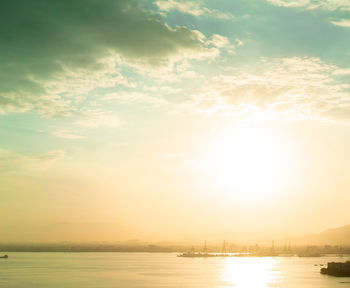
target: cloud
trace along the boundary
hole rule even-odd
[[[334,71],[334,75],[350,75],[350,68],[346,68],[348,69],[337,69]]]
[[[214,34],[208,42],[210,44],[218,48],[223,49],[232,54],[236,53],[235,52],[235,45],[231,43],[227,37],[218,34]],[[237,39],[236,42],[238,46],[242,46],[243,44],[243,42]]]
[[[337,10],[350,11],[350,2],[347,0],[266,0],[270,3],[277,6],[286,7],[296,7],[305,9],[309,10],[320,9],[328,10],[332,11]]]
[[[136,92],[131,92],[121,91],[117,93],[111,93],[107,94],[104,96],[104,100],[109,101],[118,101],[122,103],[142,103],[149,104],[153,106],[165,106],[169,103],[166,100],[159,96],[158,97],[150,96],[150,95],[146,93]]]
[[[73,132],[67,129],[61,129],[52,133],[54,137],[65,139],[80,139],[84,138],[83,136],[76,134]]]
[[[308,5],[309,4],[309,0],[289,0],[266,0],[270,3],[277,6],[288,7],[304,7]]]
[[[342,20],[335,21],[331,21],[332,24],[338,26],[350,28],[350,19],[340,19]]]
[[[0,173],[7,173],[31,171],[43,171],[48,169],[54,165],[58,160],[62,159],[65,155],[65,151],[61,150],[53,150],[40,155],[28,155],[22,154],[9,150],[0,149]]]
[[[346,0],[290,0],[267,0],[270,4],[282,7],[289,7],[300,8],[306,10],[312,10],[319,9],[329,11],[350,11],[350,1]],[[330,23],[336,26],[346,27],[350,27],[350,19],[340,19],[336,20],[330,21]]]
[[[231,19],[235,18],[232,14],[223,12],[213,9],[206,8],[201,6],[199,1],[181,1],[171,0],[163,1],[165,0],[160,0],[155,2],[155,3],[160,10],[168,12],[174,10],[176,10],[180,12],[185,14],[189,14],[197,17],[204,16],[217,18],[224,19]]]
[[[46,116],[69,116],[79,113],[81,96],[97,87],[112,87],[116,85],[133,87],[134,83],[120,73],[124,65],[147,65],[155,68],[180,59],[209,55],[201,33],[184,27],[171,28],[162,22],[160,15],[147,13],[136,0],[79,0],[75,1],[63,0],[38,0],[34,3],[24,0],[5,0],[0,2],[0,9],[3,13],[0,19],[0,113],[35,110]]]
[[[322,119],[326,121],[334,121],[350,123],[350,85],[346,82],[342,82],[336,77],[349,71],[324,62],[318,58],[298,57],[293,58],[271,59],[262,59],[255,68],[256,72],[242,71],[232,69],[230,73],[217,76],[204,88],[205,92],[198,93],[192,96],[192,99],[185,104],[186,108],[201,114],[208,116],[215,114],[223,115],[229,117],[259,119],[283,118],[288,119]]]
[[[81,112],[79,116],[80,116],[80,118],[74,122],[74,124],[80,126],[88,128],[97,128],[102,126],[113,127],[121,126],[122,125],[122,121],[117,118],[114,114],[108,113],[102,109],[96,109],[84,108]]]

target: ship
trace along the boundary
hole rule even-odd
[[[327,268],[321,268],[320,273],[323,274],[339,277],[350,277],[350,261],[346,261],[345,263],[343,262],[328,262]]]
[[[194,245],[190,250],[190,251],[177,255],[179,257],[199,258],[218,257],[226,257],[231,256],[226,251],[226,241],[223,242],[222,254],[218,254],[208,253],[207,250],[207,244],[205,240],[204,245],[203,252],[195,252]]]
[[[215,255],[216,254],[211,254],[207,252],[207,249],[206,240],[204,244],[203,252],[195,252],[195,249],[193,245],[190,250],[191,251],[185,252],[183,253],[178,255],[178,257],[188,257],[192,258],[197,257],[205,257],[203,258],[210,257],[214,257]]]
[[[189,251],[190,252],[186,252],[178,255],[178,257],[186,257],[193,258],[200,257],[204,258],[211,257],[216,257],[220,255],[215,254],[205,253],[197,252],[193,252],[193,253]]]

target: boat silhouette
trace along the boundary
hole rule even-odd
[[[324,274],[339,277],[350,277],[350,261],[348,261],[344,263],[342,262],[328,262],[327,268],[322,268],[320,271],[321,274]]]
[[[195,252],[194,246],[191,247],[190,251],[177,255],[179,257],[199,258],[218,257],[228,257],[233,255],[227,253],[226,250],[226,241],[223,242],[222,253],[208,253],[207,250],[207,244],[205,240],[204,245],[203,252]]]

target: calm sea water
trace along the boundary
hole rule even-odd
[[[140,287],[144,288],[151,287],[173,287],[182,288],[209,287],[213,288],[222,287],[242,287],[257,288],[264,287],[325,288],[350,287],[350,278],[336,278],[319,274],[320,264],[325,264],[330,261],[344,261],[348,258],[336,258],[332,257],[310,258],[287,257],[259,258],[181,258],[172,253],[8,253],[10,259],[0,259],[0,287],[13,288],[23,287],[28,288],[47,288],[58,287],[63,288],[72,287],[76,288],[105,287]]]

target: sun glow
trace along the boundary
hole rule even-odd
[[[281,137],[275,133],[256,129],[238,128],[222,135],[218,136],[211,144],[205,156],[208,169],[213,186],[221,191],[228,192],[234,195],[240,195],[241,198],[252,200],[252,198],[258,199],[265,198],[279,192],[281,188],[284,184],[290,167],[290,157],[287,147]]]

